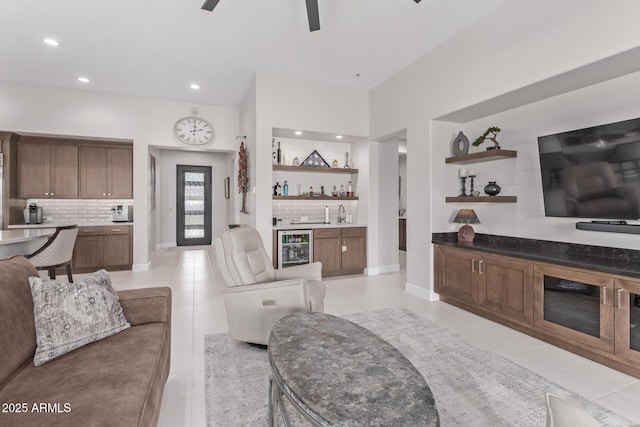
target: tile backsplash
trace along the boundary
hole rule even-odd
[[[111,208],[116,205],[133,205],[133,199],[28,199],[25,207],[32,203],[34,203],[43,208],[43,217],[51,221],[56,221],[77,220],[85,222],[94,221],[111,221],[112,217],[112,213]]]
[[[307,217],[307,221],[312,222],[319,222],[324,221],[324,207],[328,205],[330,212],[330,220],[332,223],[337,222],[338,209],[341,203],[344,205],[345,213],[353,216],[353,222],[357,224],[357,201],[343,200],[320,200],[316,201],[312,200],[274,200],[272,203],[272,216],[281,219],[284,224],[286,224],[293,220],[297,221],[301,221],[303,217]]]

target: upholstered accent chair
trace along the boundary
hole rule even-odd
[[[258,232],[250,227],[243,226],[225,231],[221,237],[215,240],[216,263],[226,286],[224,297],[230,336],[236,340],[258,344],[267,345],[272,326],[281,318],[294,312],[303,311],[324,312],[325,287],[322,281],[320,262],[283,269],[275,270]]]
[[[50,278],[55,280],[56,276],[56,269],[60,267],[65,267],[69,282],[73,283],[71,264],[72,257],[78,231],[77,225],[64,226],[57,227],[55,232],[47,241],[43,246],[33,253],[26,256],[37,270],[47,270]]]

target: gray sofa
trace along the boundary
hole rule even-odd
[[[22,256],[0,260],[0,404],[0,425],[7,426],[153,426],[157,424],[164,386],[170,370],[171,323],[171,289],[163,287],[130,290],[118,292],[120,303],[131,327],[110,337],[94,342],[55,359],[39,367],[34,367],[33,358],[36,342],[32,300],[28,277],[39,275],[32,264]]]

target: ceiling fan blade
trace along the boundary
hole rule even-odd
[[[201,7],[201,9],[209,11],[214,11],[212,10],[216,7],[220,0],[206,0]]]
[[[311,32],[316,31],[320,29],[319,17],[318,4],[318,0],[305,0],[306,4],[309,26]]]

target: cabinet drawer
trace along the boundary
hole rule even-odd
[[[115,225],[113,226],[94,226],[96,227],[85,226],[79,227],[79,231],[78,235],[81,236],[85,235],[89,236],[94,235],[126,235],[130,234],[130,226],[128,225],[125,226],[121,225]]]
[[[341,235],[341,229],[337,228],[323,228],[321,229],[314,229],[313,232],[314,238],[333,238],[340,237]]]
[[[364,227],[346,227],[341,229],[342,231],[342,237],[366,237],[366,228]]]

